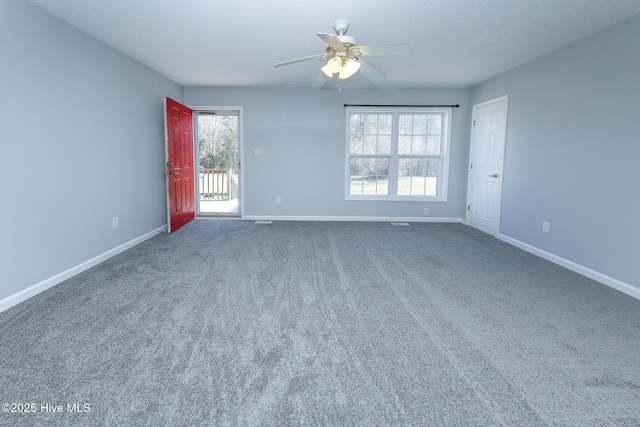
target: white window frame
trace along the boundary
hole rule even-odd
[[[344,200],[398,201],[431,201],[442,202],[447,201],[451,124],[452,108],[444,107],[346,107],[345,162],[345,175]],[[438,169],[436,195],[397,195],[397,184],[398,174],[397,170],[398,160],[404,156],[398,154],[398,116],[405,113],[409,114],[416,113],[424,113],[442,114],[443,118],[441,141],[440,164]],[[392,114],[392,146],[390,160],[388,186],[390,195],[350,195],[351,166],[350,137],[350,123],[352,114]]]

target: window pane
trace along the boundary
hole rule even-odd
[[[416,114],[413,118],[413,128],[412,133],[415,135],[425,135],[427,132],[427,121],[428,115],[424,114]]]
[[[429,155],[440,155],[441,151],[441,137],[439,136],[429,136],[428,138],[427,136],[426,154]]]
[[[392,131],[392,115],[382,115],[378,116],[379,118],[378,129],[378,133],[381,135],[391,135]]]
[[[426,140],[429,115],[425,114],[400,114],[399,117],[398,155],[424,155],[426,152]],[[433,154],[440,154],[438,152]]]
[[[380,154],[391,154],[391,136],[389,135],[382,135],[378,136],[378,149],[377,153]]]
[[[376,192],[373,194],[380,195],[388,195],[388,180],[389,166],[390,162],[388,158],[376,158]]]
[[[407,135],[403,136],[399,136],[398,139],[398,154],[403,155],[407,155],[411,154],[411,136],[405,136]]]
[[[357,176],[361,176],[363,173],[364,168],[363,170],[362,158],[351,158],[350,167],[350,174],[352,177]]]
[[[364,138],[364,149],[363,154],[377,154],[377,136],[375,135],[365,135]]]
[[[437,185],[437,170],[439,158],[404,158],[399,160],[398,173],[398,195],[436,195]]]
[[[440,135],[441,133],[442,121],[442,115],[428,115],[429,132],[427,132],[431,135]]]
[[[418,155],[424,155],[426,146],[427,138],[425,135],[415,135],[412,140],[412,149],[411,154]],[[436,154],[440,154],[438,153],[433,153]]]
[[[350,117],[350,153],[355,154],[391,154],[392,115],[386,114],[379,115],[375,114],[366,115],[362,114],[352,114]]]
[[[364,171],[362,160],[361,158],[352,158],[350,164],[350,194],[357,195],[361,195],[363,192],[363,169]]]
[[[351,114],[350,117],[350,136],[349,140],[350,144],[350,153],[355,154],[364,154],[364,138],[363,133],[364,117],[359,114]]]
[[[371,157],[363,158],[352,158],[350,169],[350,195],[388,195],[388,180],[389,158]]]
[[[378,115],[363,115],[363,124],[364,122],[363,130],[365,134],[377,134]]]
[[[363,137],[361,136],[357,136],[351,133],[350,138],[350,153],[355,154],[364,154],[363,151]]]
[[[402,114],[400,115],[399,116],[399,134],[402,135],[410,135],[414,132],[412,132],[413,122],[413,115]]]
[[[352,136],[357,135],[362,133],[362,131],[360,127],[361,125],[361,115],[359,114],[353,114],[351,115],[350,116],[350,133]]]

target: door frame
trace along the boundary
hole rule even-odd
[[[193,134],[194,154],[194,165],[198,165],[199,153],[199,148],[197,130],[197,125],[196,121],[198,112],[217,111],[239,111],[238,126],[238,156],[240,164],[239,173],[240,186],[239,186],[238,209],[239,218],[242,219],[244,215],[244,148],[244,139],[243,124],[244,118],[243,111],[243,107],[239,106],[189,106],[194,112],[193,116],[194,136]],[[200,213],[200,201],[198,188],[195,188],[196,214]],[[194,167],[194,173],[198,174],[198,168]],[[199,182],[198,175],[193,178],[197,180],[193,182]]]
[[[472,188],[472,181],[471,164],[473,160],[474,124],[476,110],[498,102],[505,101],[504,134],[504,141],[502,153],[503,160],[502,163],[502,168],[499,172],[500,176],[500,191],[498,203],[498,208],[496,214],[496,229],[494,237],[498,237],[500,233],[500,222],[502,206],[502,196],[504,185],[504,163],[506,151],[506,146],[508,123],[509,101],[509,93],[474,105],[472,106],[470,126],[470,138],[468,162],[467,193],[466,201],[467,205],[465,223],[470,226],[470,211]]]

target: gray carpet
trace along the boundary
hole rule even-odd
[[[276,222],[261,226],[248,221],[197,219],[171,235],[162,234],[0,314],[0,403],[37,403],[36,413],[0,413],[0,425],[98,425],[121,426],[293,425],[572,426],[640,426],[640,301],[545,261],[460,224],[415,224],[399,228],[386,223],[335,223]],[[68,413],[67,403],[89,404],[89,413]],[[45,403],[64,406],[63,413],[41,412]]]

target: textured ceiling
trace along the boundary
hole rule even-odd
[[[276,0],[30,0],[36,4],[74,26],[119,50],[182,85],[230,87],[310,87],[324,61],[312,60],[278,68],[271,67],[278,62],[323,53],[325,45],[314,33],[320,32],[333,33],[333,21],[347,18],[351,23],[348,33],[361,45],[406,42],[414,46],[414,54],[406,57],[368,57],[367,61],[386,74],[388,78],[378,86],[394,88],[468,87],[589,35],[640,12],[640,0],[393,0]],[[342,82],[342,87],[373,87],[359,74]]]

